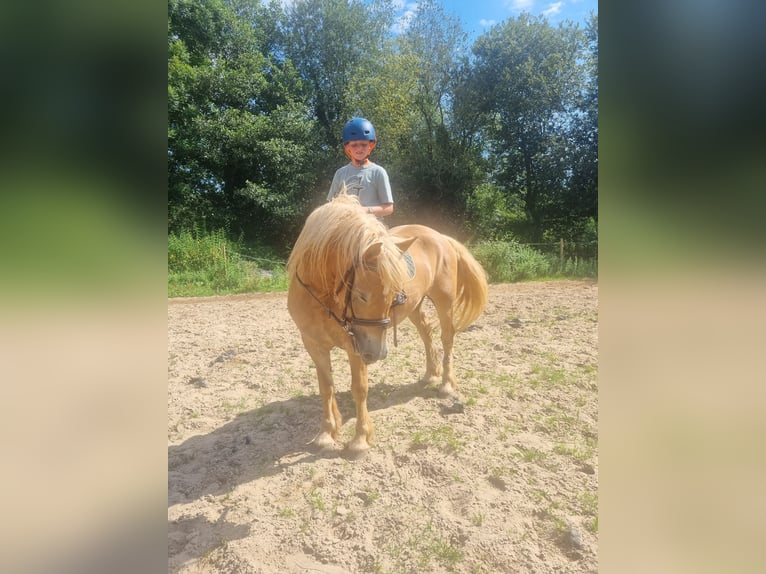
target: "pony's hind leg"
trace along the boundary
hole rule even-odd
[[[433,383],[438,381],[442,371],[440,363],[438,359],[438,354],[433,341],[433,325],[429,319],[423,307],[424,298],[413,310],[408,317],[415,326],[424,345],[426,360],[426,370],[422,380],[427,383]]]
[[[306,343],[306,348],[314,362],[316,367],[323,412],[320,432],[312,442],[318,449],[323,450],[332,448],[342,426],[342,419],[335,396],[330,352],[322,349],[318,349]]]
[[[457,388],[457,382],[455,378],[453,366],[453,353],[455,330],[453,320],[453,314],[451,305],[447,306],[437,307],[439,317],[441,332],[441,339],[443,350],[443,359],[442,364],[443,368],[442,379],[442,384],[439,390],[439,394],[443,396],[455,395]]]

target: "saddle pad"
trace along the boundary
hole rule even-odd
[[[410,279],[415,278],[415,265],[411,255],[409,252],[404,252],[403,255],[406,262]]]

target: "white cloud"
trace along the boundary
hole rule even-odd
[[[535,0],[511,0],[510,5],[512,10],[520,12],[523,11],[530,11],[530,10],[534,4]]]
[[[479,24],[483,27],[490,27],[497,23],[495,22],[497,21],[493,20],[480,19]]]
[[[417,13],[418,7],[418,3],[400,1],[402,2],[397,7],[403,11],[396,19],[391,28],[392,32],[396,34],[400,34],[406,31],[411,21]]]
[[[551,4],[550,4],[548,8],[541,13],[547,17],[556,14],[560,12],[564,2],[556,2]]]

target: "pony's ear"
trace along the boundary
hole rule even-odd
[[[373,266],[380,254],[382,246],[382,242],[376,242],[371,245],[365,252],[363,258],[363,263],[369,266]]]
[[[413,237],[397,242],[396,243],[397,248],[403,253],[407,251],[412,244],[417,238],[418,237]]]

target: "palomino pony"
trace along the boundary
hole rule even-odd
[[[456,387],[452,358],[454,334],[475,322],[487,303],[487,283],[485,271],[462,244],[422,225],[405,225],[389,230],[375,218],[364,213],[356,197],[341,194],[332,201],[317,208],[309,215],[288,260],[288,311],[300,331],[305,348],[315,363],[323,409],[321,429],[314,442],[320,449],[331,448],[342,426],[342,418],[336,402],[331,363],[331,348],[343,348],[348,355],[352,380],[351,390],[356,406],[356,433],[348,448],[353,456],[368,450],[373,434],[373,426],[367,408],[368,366],[387,356],[386,329],[408,318],[413,322],[425,346],[426,370],[423,380],[433,382],[442,376],[441,395],[454,394]],[[425,296],[433,302],[440,323],[443,359],[440,365],[423,304]]]

